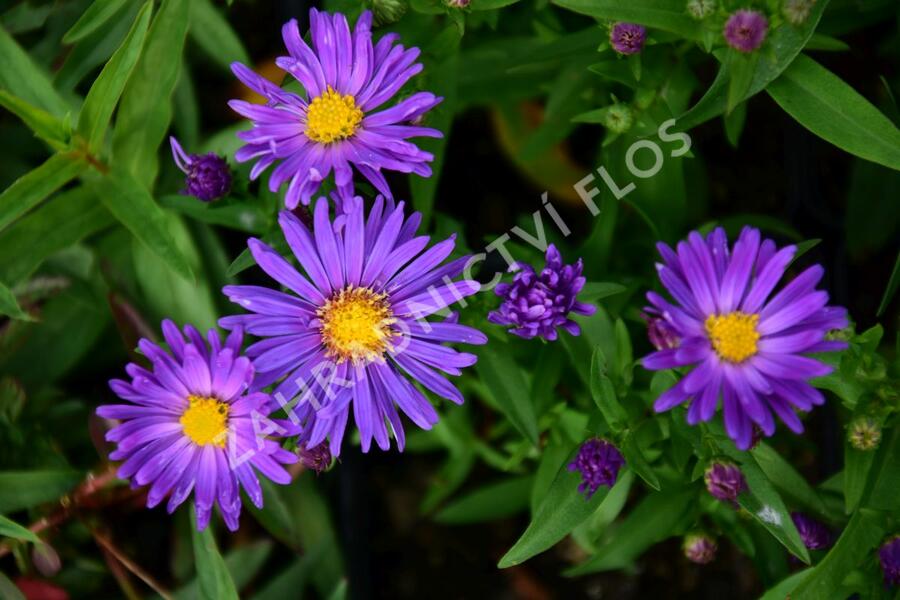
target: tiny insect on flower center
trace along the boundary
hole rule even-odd
[[[710,315],[705,322],[705,328],[709,339],[718,356],[724,360],[734,363],[740,363],[756,354],[758,341],[760,336],[756,328],[759,318],[759,314],[748,314],[737,311],[722,315]]]
[[[339,363],[349,359],[355,363],[369,362],[380,356],[387,349],[394,334],[390,326],[396,321],[388,303],[386,294],[373,292],[370,288],[348,286],[333,296],[316,312],[321,321],[321,335],[330,357],[336,359]]]
[[[356,104],[355,99],[351,94],[343,95],[333,89],[329,86],[326,91],[312,100],[307,109],[305,134],[309,139],[321,143],[326,144],[345,139],[353,135],[358,128],[363,117],[363,112]]]
[[[190,395],[188,399],[190,404],[179,420],[183,427],[184,433],[195,443],[200,446],[212,444],[224,449],[226,443],[228,418],[230,410],[229,405],[214,398]]]

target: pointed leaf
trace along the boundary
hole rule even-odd
[[[538,438],[538,430],[534,407],[531,402],[528,383],[521,369],[512,357],[508,348],[504,348],[504,343],[493,342],[481,347],[476,351],[479,357],[476,367],[478,373],[500,407],[516,428],[528,440],[536,445]]]
[[[56,150],[63,150],[68,143],[71,132],[64,121],[47,112],[43,109],[33,105],[6,90],[0,90],[0,105],[19,117],[30,130],[38,137],[43,140]]]
[[[68,44],[72,44],[92,33],[106,23],[128,0],[93,0],[90,6],[84,12],[78,20],[66,33],[62,39],[63,43]]]
[[[236,586],[216,545],[211,529],[208,527],[202,532],[197,531],[196,514],[192,507],[191,512],[191,528],[194,556],[201,597],[207,600],[239,600]]]
[[[11,290],[4,284],[0,282],[0,315],[8,316],[14,319],[23,320],[32,320],[32,317],[21,308]]]
[[[613,0],[553,0],[553,3],[569,10],[604,20],[632,22],[678,34],[688,39],[699,40],[702,32],[699,23],[691,18],[684,9],[684,3],[680,0],[632,0],[628,2]]]
[[[191,0],[190,5],[191,36],[208,56],[212,59],[226,72],[230,73],[230,64],[235,61],[250,65],[251,61],[241,41],[228,22],[210,0]]]
[[[76,177],[87,168],[87,163],[79,156],[73,153],[59,153],[52,156],[41,165],[18,179],[0,195],[0,229],[4,228],[17,218],[33,208],[64,185]]]
[[[32,531],[5,517],[0,514],[0,536],[10,537],[18,540],[41,544],[41,540]]]
[[[113,113],[130,75],[140,56],[150,19],[153,1],[147,0],[138,14],[127,36],[93,83],[82,106],[77,127],[78,132],[87,139],[90,152],[97,152],[102,146]]]
[[[767,87],[767,91],[782,108],[802,125],[817,135],[846,151],[860,157],[900,171],[900,130],[883,114],[867,100],[841,79],[805,55],[799,55],[785,72]]]
[[[4,28],[0,26],[0,89],[15,91],[16,95],[26,102],[38,107],[59,118],[63,117],[71,110],[69,105],[56,90],[44,70],[32,60],[28,54],[7,32]]]

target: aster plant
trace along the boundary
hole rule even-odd
[[[255,286],[228,286],[223,290],[230,300],[251,313],[221,318],[220,323],[225,329],[245,331],[264,338],[247,349],[262,384],[275,383],[274,396],[290,406],[292,420],[302,428],[298,443],[303,448],[313,448],[329,439],[331,454],[338,457],[351,411],[359,433],[363,452],[368,451],[373,439],[381,449],[388,450],[392,436],[401,451],[406,440],[400,416],[401,412],[422,429],[430,429],[439,419],[433,405],[412,382],[453,403],[463,403],[463,394],[440,373],[455,376],[476,361],[475,355],[446,347],[446,342],[482,344],[488,340],[482,332],[451,320],[432,321],[427,318],[475,293],[480,287],[476,281],[459,278],[470,259],[466,256],[444,263],[456,244],[453,236],[429,247],[430,237],[416,234],[421,215],[406,212],[405,206],[379,197],[367,215],[360,200],[348,203],[347,212],[332,221],[326,199],[316,202],[312,231],[291,213],[282,211],[279,221],[288,245],[304,271],[303,275],[270,247],[256,238],[248,242],[256,264],[287,291]]]
[[[237,530],[241,508],[241,489],[258,509],[264,506],[259,474],[279,484],[288,484],[292,479],[283,466],[297,462],[297,457],[284,449],[266,433],[286,433],[288,428],[271,420],[271,427],[261,427],[260,422],[267,419],[273,409],[268,394],[250,390],[255,375],[251,361],[241,353],[243,334],[240,329],[234,330],[223,343],[216,330],[210,330],[205,338],[196,328],[187,324],[181,332],[171,320],[163,321],[162,329],[168,351],[146,339],[139,340],[139,349],[150,362],[150,369],[131,363],[125,368],[132,381],[116,379],[110,381],[110,389],[126,403],[99,406],[96,414],[117,423],[106,434],[106,440],[117,444],[109,459],[123,462],[116,472],[120,478],[130,480],[133,486],[149,486],[146,503],[151,509],[168,498],[166,508],[170,514],[193,493],[198,529],[206,529],[213,507],[217,507],[229,530]]]
[[[345,16],[311,9],[309,14],[311,46],[301,37],[297,21],[292,19],[282,27],[282,36],[289,55],[276,59],[277,66],[295,79],[304,90],[303,96],[284,90],[242,64],[234,63],[231,69],[243,84],[266,99],[265,106],[233,99],[229,104],[235,111],[252,122],[252,129],[238,133],[238,137],[246,143],[235,155],[238,162],[255,161],[250,177],[254,180],[270,166],[276,165],[269,178],[268,188],[275,193],[286,183],[285,204],[289,210],[301,203],[308,204],[324,180],[333,172],[335,186],[343,197],[353,196],[353,169],[359,172],[382,194],[390,198],[392,194],[382,171],[389,170],[429,177],[433,156],[407,140],[413,137],[441,137],[441,131],[413,124],[442,100],[430,92],[417,92],[389,107],[384,107],[410,79],[422,70],[422,64],[416,62],[420,50],[396,44],[397,36],[389,33],[373,44],[371,27],[373,14],[366,10],[358,19],[352,33]]]
[[[847,316],[844,308],[828,306],[828,294],[816,288],[825,271],[819,264],[809,267],[776,292],[776,288],[797,251],[794,245],[779,249],[772,240],[763,239],[757,229],[747,227],[730,249],[723,229],[716,229],[705,237],[695,231],[674,250],[661,242],[657,247],[663,261],[656,266],[660,279],[675,300],[674,304],[652,291],[646,297],[681,339],[677,348],[659,350],[642,359],[644,367],[651,370],[693,367],[678,383],[659,397],[653,407],[660,413],[687,402],[689,406],[686,417],[690,424],[711,420],[721,402],[726,430],[741,450],[750,448],[755,424],[768,437],[775,432],[774,414],[795,434],[804,430],[796,411],[808,411],[824,402],[824,396],[808,380],[829,374],[833,368],[808,354],[846,349],[846,342],[826,340],[827,333],[847,326]]]

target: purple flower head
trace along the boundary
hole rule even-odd
[[[665,317],[652,307],[645,307],[641,316],[647,324],[647,332],[649,340],[657,350],[673,349],[678,347],[680,343],[680,339],[674,326],[665,319]]]
[[[122,422],[106,434],[106,440],[117,443],[117,449],[109,455],[110,460],[124,461],[118,471],[118,477],[131,480],[133,486],[150,485],[146,506],[153,508],[169,495],[167,509],[170,514],[193,492],[199,530],[203,530],[208,524],[213,506],[217,505],[228,528],[233,531],[237,529],[241,506],[240,487],[257,507],[262,507],[263,499],[257,472],[280,485],[290,483],[291,477],[281,465],[297,462],[297,457],[265,435],[287,433],[292,429],[290,424],[266,419],[273,410],[269,395],[250,390],[255,375],[249,359],[241,355],[242,331],[234,330],[223,343],[215,330],[210,330],[205,338],[190,324],[182,332],[168,319],[161,326],[169,353],[147,339],[140,339],[139,349],[152,365],[149,370],[132,363],[125,368],[132,382],[116,379],[110,381],[111,390],[128,403],[99,406],[96,412],[99,416]]]
[[[893,586],[900,586],[900,535],[895,535],[881,546],[878,553],[879,559],[884,576],[885,584]]]
[[[308,449],[301,447],[297,449],[301,464],[308,469],[315,471],[317,474],[326,470],[330,467],[332,460],[332,455],[327,443],[322,443],[317,446]]]
[[[705,237],[694,231],[674,249],[661,243],[657,246],[663,260],[656,266],[661,280],[676,302],[672,303],[652,291],[646,295],[650,303],[675,330],[681,341],[677,348],[660,350],[642,358],[645,369],[654,370],[693,367],[680,381],[657,399],[654,408],[660,413],[688,401],[687,422],[693,424],[713,418],[721,397],[726,431],[740,449],[750,448],[755,423],[767,437],[775,432],[773,413],[793,431],[800,434],[804,428],[795,410],[808,411],[824,402],[824,395],[808,383],[810,379],[830,373],[833,368],[805,354],[845,349],[846,342],[824,340],[829,331],[847,326],[847,314],[844,308],[827,306],[829,294],[816,288],[825,271],[818,264],[808,268],[775,293],[775,289],[795,255],[795,245],[778,249],[771,240],[762,240],[757,229],[746,227],[730,249],[724,231],[719,227]]]
[[[831,546],[833,540],[831,531],[822,523],[804,514],[797,512],[792,512],[791,515],[794,524],[797,529],[804,544],[808,549],[815,550],[825,549]]]
[[[759,48],[765,39],[768,28],[768,21],[762,13],[750,10],[738,10],[730,16],[725,25],[723,33],[725,39],[729,46],[743,53],[749,53]]]
[[[203,155],[187,154],[174,136],[169,138],[174,160],[179,169],[185,173],[185,188],[181,193],[193,196],[205,202],[211,201],[226,195],[231,190],[232,178],[230,169],[225,159],[213,153]]]
[[[569,318],[569,314],[592,315],[596,310],[595,306],[577,301],[577,296],[586,282],[582,274],[583,266],[581,258],[573,265],[563,265],[561,256],[554,244],[547,246],[545,268],[538,274],[530,264],[516,263],[509,269],[516,272],[512,283],[499,283],[494,293],[504,299],[498,310],[489,312],[488,321],[499,325],[512,326],[510,333],[528,339],[540,336],[549,341],[557,340],[558,335],[557,328],[561,328],[576,336],[580,334],[580,326]]]
[[[611,45],[615,51],[623,55],[632,55],[640,52],[645,44],[646,38],[646,29],[644,26],[632,23],[622,22],[617,22],[610,28],[610,41]]]
[[[707,564],[714,560],[718,549],[716,541],[708,535],[702,534],[689,534],[684,539],[682,547],[685,557],[692,562],[698,564]]]
[[[391,199],[391,192],[381,169],[430,176],[433,156],[406,140],[413,137],[443,137],[439,130],[409,125],[442,100],[430,92],[417,92],[391,107],[379,110],[412,77],[422,71],[418,48],[405,49],[396,43],[397,34],[384,34],[376,44],[372,42],[372,12],[366,11],[359,17],[352,34],[344,14],[320,12],[310,9],[310,47],[301,37],[296,19],[283,25],[282,33],[289,55],[276,58],[276,64],[295,78],[306,91],[303,96],[284,90],[238,62],[232,64],[233,73],[248,87],[267,99],[265,106],[234,99],[228,104],[237,112],[252,121],[254,127],[237,135],[246,143],[236,154],[237,161],[257,160],[249,176],[254,179],[275,162],[280,162],[269,177],[269,189],[275,193],[287,182],[286,208],[292,209],[299,203],[308,204],[323,180],[333,172],[336,187],[343,197],[353,196],[353,166],[383,194]]]
[[[747,488],[745,479],[738,466],[731,463],[715,462],[705,471],[704,480],[708,490],[711,495],[720,500],[727,502],[734,502],[740,494]]]
[[[464,402],[461,392],[441,374],[460,375],[462,369],[475,363],[477,356],[447,347],[446,342],[482,344],[488,340],[480,331],[457,323],[455,315],[437,323],[426,318],[481,289],[473,280],[453,280],[463,273],[470,257],[462,257],[443,264],[455,247],[455,236],[429,247],[430,237],[417,235],[421,213],[405,214],[403,202],[397,205],[378,196],[366,219],[361,199],[346,201],[341,214],[333,219],[329,215],[329,202],[323,198],[316,203],[311,231],[292,213],[283,210],[278,221],[303,274],[259,239],[249,239],[248,246],[258,265],[286,291],[248,285],[226,286],[223,291],[231,300],[251,313],[221,318],[220,325],[226,329],[244,328],[248,333],[264,338],[247,349],[258,375],[258,387],[275,384],[274,400],[290,408],[292,421],[300,425],[299,447],[312,450],[329,438],[331,455],[338,457],[349,416],[353,413],[364,453],[369,450],[373,437],[380,449],[389,450],[391,434],[401,451],[406,443],[400,412],[422,429],[430,429],[439,418],[433,405],[412,382],[419,383],[434,394],[458,404]]]
[[[577,471],[581,473],[582,481],[577,490],[584,493],[589,500],[601,485],[611,487],[615,484],[619,470],[625,463],[623,456],[615,446],[606,440],[594,438],[585,442],[580,448],[575,458],[567,467],[569,471]]]

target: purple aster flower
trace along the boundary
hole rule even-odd
[[[330,467],[332,460],[332,455],[327,443],[322,443],[317,446],[310,448],[299,447],[297,451],[301,464],[308,469],[315,471],[317,474],[326,470]]]
[[[211,152],[205,155],[187,154],[175,137],[169,137],[174,160],[179,169],[185,173],[185,182],[186,188],[182,190],[182,194],[193,196],[205,202],[212,201],[225,195],[231,190],[232,178],[230,169],[225,159]]]
[[[563,265],[561,255],[554,245],[547,246],[545,268],[538,274],[530,264],[516,263],[510,267],[510,271],[517,271],[511,284],[501,283],[496,286],[494,293],[504,299],[498,310],[489,312],[488,321],[499,325],[512,326],[510,333],[528,339],[539,336],[551,341],[556,340],[558,336],[557,328],[561,328],[576,336],[580,334],[580,326],[568,317],[570,313],[592,315],[596,310],[595,306],[577,301],[576,297],[583,287],[586,281],[582,274],[583,266],[581,258],[574,265]]]
[[[432,155],[406,140],[412,137],[442,137],[438,130],[409,124],[440,102],[440,98],[429,92],[417,92],[388,109],[376,110],[395,95],[408,80],[423,69],[416,61],[420,50],[396,45],[397,34],[386,34],[373,46],[371,32],[372,14],[368,10],[360,16],[351,34],[345,15],[325,13],[310,9],[312,49],[301,37],[296,19],[283,25],[282,33],[289,55],[275,60],[278,66],[292,75],[306,91],[303,96],[284,90],[239,63],[232,64],[233,73],[247,86],[267,99],[265,106],[233,99],[229,104],[236,112],[253,121],[253,128],[237,135],[247,143],[236,154],[237,161],[257,160],[250,175],[253,180],[276,161],[281,161],[269,178],[269,189],[274,192],[289,181],[285,199],[286,208],[291,209],[301,202],[307,205],[323,180],[333,171],[336,186],[342,197],[353,196],[352,165],[389,199],[392,195],[381,169],[430,176]]]
[[[125,368],[132,382],[115,379],[110,381],[110,388],[128,404],[102,405],[96,411],[100,417],[122,421],[107,433],[106,439],[117,444],[109,459],[123,462],[118,471],[118,477],[131,480],[133,486],[150,485],[146,506],[153,508],[169,495],[167,509],[170,514],[194,491],[198,530],[204,530],[208,523],[213,505],[217,504],[229,530],[236,531],[241,507],[239,488],[243,488],[255,506],[262,508],[263,500],[257,472],[280,484],[290,483],[291,477],[281,465],[298,462],[296,456],[265,435],[286,433],[292,430],[291,424],[267,420],[271,410],[269,395],[248,391],[255,375],[249,359],[241,355],[242,332],[238,328],[230,334],[223,345],[216,330],[210,330],[206,339],[191,325],[186,326],[183,333],[168,319],[161,326],[170,353],[146,339],[140,339],[139,348],[152,364],[150,370],[132,363]]]
[[[682,547],[685,557],[692,562],[698,564],[707,564],[714,560],[718,548],[714,539],[707,535],[703,534],[689,534],[684,539]]]
[[[642,49],[646,40],[646,28],[638,24],[623,22],[617,22],[610,28],[610,41],[611,45],[616,52],[625,55],[632,55],[640,52]]]
[[[792,245],[779,250],[771,240],[761,240],[759,230],[747,227],[730,251],[724,231],[719,227],[705,238],[695,231],[677,246],[677,253],[664,243],[657,244],[664,263],[656,265],[661,281],[676,300],[674,305],[652,291],[647,294],[648,301],[674,328],[681,340],[678,348],[661,350],[644,357],[643,364],[649,371],[695,366],[685,377],[658,398],[654,406],[659,413],[688,401],[687,421],[692,424],[713,418],[721,395],[726,430],[740,450],[751,447],[754,422],[767,437],[775,432],[773,412],[796,434],[804,428],[794,409],[806,411],[824,402],[823,394],[808,383],[809,379],[830,373],[833,368],[804,354],[846,349],[845,341],[824,341],[827,332],[847,326],[846,309],[827,306],[828,294],[815,288],[825,272],[818,264],[807,269],[773,295],[775,289],[795,255],[796,247]]]
[[[649,340],[657,350],[672,349],[679,347],[680,339],[674,326],[670,323],[654,307],[645,307],[641,314],[641,316],[647,324],[647,332]]]
[[[804,544],[808,549],[815,550],[825,549],[831,546],[833,541],[831,531],[822,523],[804,514],[797,512],[792,512],[791,516],[795,526],[797,529]]]
[[[900,535],[896,535],[882,545],[878,552],[879,560],[884,576],[885,584],[893,586],[900,586]]]
[[[584,493],[589,500],[601,485],[611,487],[615,484],[619,470],[625,463],[623,456],[615,446],[606,440],[594,438],[585,442],[580,448],[575,458],[567,467],[569,471],[577,471],[581,473],[582,481],[577,490]]]
[[[725,25],[723,32],[724,37],[729,46],[741,52],[748,53],[758,49],[762,44],[767,34],[768,22],[765,16],[760,12],[749,10],[738,10],[730,16]]]
[[[747,487],[745,479],[738,466],[731,463],[715,462],[705,471],[704,480],[708,490],[711,495],[720,500],[728,502],[734,502],[737,498]]]
[[[345,212],[331,221],[328,201],[320,198],[315,207],[313,232],[288,211],[281,212],[280,224],[287,241],[306,274],[301,274],[274,250],[257,239],[249,239],[249,247],[258,265],[288,291],[255,286],[226,286],[223,291],[232,300],[253,313],[221,318],[220,323],[225,329],[242,328],[265,339],[247,348],[263,386],[276,382],[275,399],[290,408],[292,421],[302,427],[298,445],[313,449],[329,437],[331,455],[338,456],[351,409],[359,432],[363,451],[368,451],[373,437],[380,448],[389,449],[391,431],[400,451],[406,442],[397,407],[422,429],[430,429],[439,419],[433,405],[411,382],[416,382],[441,397],[460,404],[464,398],[457,388],[438,372],[459,376],[462,369],[475,363],[477,356],[444,346],[445,342],[484,344],[487,336],[450,318],[442,322],[430,322],[425,318],[480,290],[475,280],[452,281],[466,269],[468,256],[442,264],[455,247],[455,236],[427,248],[430,237],[416,235],[422,214],[405,215],[403,203],[396,205],[378,196],[366,220],[361,199],[344,204]]]

